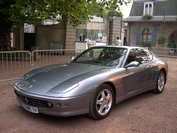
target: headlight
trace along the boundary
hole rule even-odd
[[[78,87],[80,85],[77,83],[73,84],[70,82],[64,82],[66,83],[62,83],[56,86],[49,91],[52,93],[57,93],[61,94],[66,93]]]
[[[67,89],[62,92],[64,93],[68,92],[75,88],[79,86],[78,82],[77,84],[75,84]]]

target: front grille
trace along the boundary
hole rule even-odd
[[[47,101],[46,101],[35,99],[28,97],[24,96],[20,94],[15,91],[15,93],[21,102],[27,105],[33,106],[34,107],[47,108],[51,108],[53,107],[49,107],[47,103]]]

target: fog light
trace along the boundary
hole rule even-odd
[[[51,106],[53,106],[51,102],[47,102],[48,107],[51,108],[53,107]]]
[[[69,103],[57,103],[57,107],[68,107],[69,105]]]

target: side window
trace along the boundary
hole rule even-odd
[[[141,64],[147,63],[148,62],[152,60],[152,54],[147,50],[145,50],[140,48],[137,48],[130,50],[129,56],[127,58],[126,64],[127,64],[133,61],[137,61]]]
[[[127,58],[125,65],[129,64],[130,62],[135,61],[136,51],[136,49],[131,49]]]
[[[140,63],[141,64],[147,63],[148,61],[148,59],[147,52],[142,49],[140,49],[139,52],[138,60]]]
[[[153,59],[152,53],[148,51],[147,50],[148,61],[152,61]]]
[[[138,51],[136,55],[135,60],[139,62],[141,64],[143,64],[148,62],[152,60],[152,55],[149,51],[142,49],[138,49]]]

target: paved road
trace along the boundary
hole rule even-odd
[[[0,113],[0,133],[177,133],[177,89],[176,85],[177,67],[177,62],[169,61],[169,77],[168,82],[163,93],[159,95],[147,92],[136,97],[130,99],[119,104],[114,107],[110,115],[105,119],[99,121],[90,118],[85,115],[70,117],[63,118],[59,117],[54,117],[40,114],[38,115],[29,113],[22,108],[18,103],[14,94],[13,89],[13,85],[16,81],[0,82],[0,106],[1,104]]]

